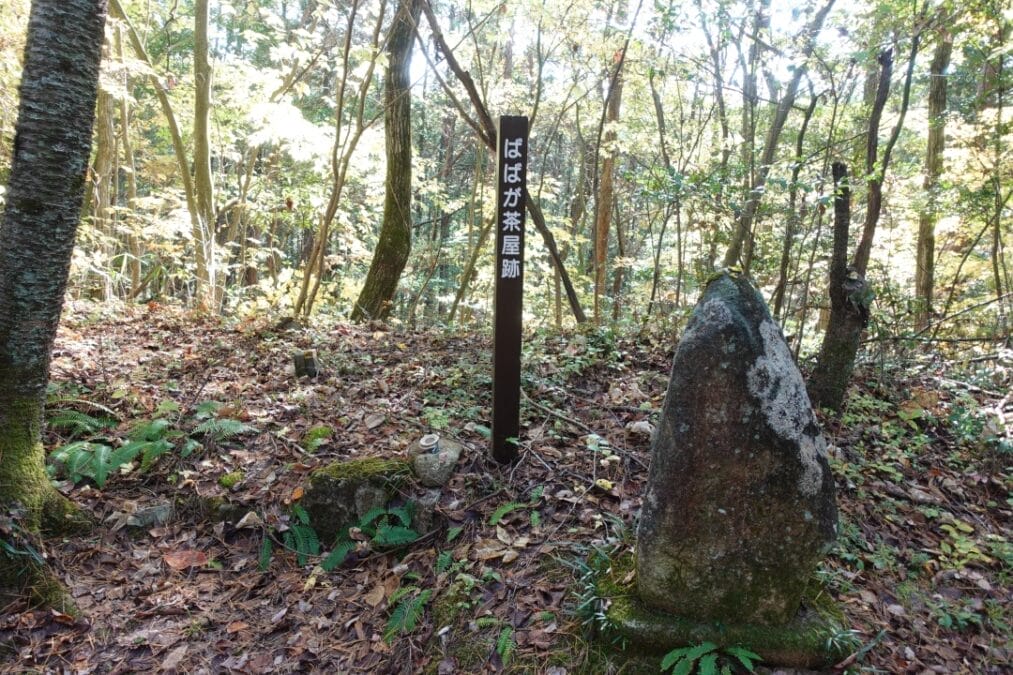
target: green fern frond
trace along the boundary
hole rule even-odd
[[[163,419],[156,419],[152,420],[146,420],[135,426],[130,432],[128,437],[132,440],[141,441],[156,441],[166,437],[170,429],[170,421]]]
[[[400,600],[404,597],[420,590],[418,586],[410,585],[400,587],[392,593],[389,599],[389,603],[392,605]]]
[[[238,420],[226,418],[214,418],[206,421],[197,426],[194,430],[193,434],[207,436],[217,442],[224,441],[236,436],[248,433],[257,432],[255,428]]]
[[[381,525],[377,530],[376,534],[373,539],[374,543],[382,547],[392,547],[403,546],[412,542],[418,539],[418,533],[411,529],[405,527],[397,526]]]
[[[414,507],[414,503],[408,501],[405,505],[396,507],[389,509],[389,513],[397,518],[404,527],[410,527],[413,517]]]
[[[697,668],[698,672],[698,675],[718,675],[717,666],[718,653],[712,652],[705,655],[699,660]]]
[[[295,503],[292,507],[292,512],[298,520],[298,521],[304,525],[310,525],[310,517],[308,513],[303,506]]]
[[[273,550],[273,544],[271,538],[268,533],[265,532],[261,546],[258,561],[258,567],[261,572],[266,571],[269,567],[271,561]]]
[[[291,527],[290,531],[292,535],[294,546],[297,556],[297,564],[303,566],[307,564],[310,555],[318,555],[320,551],[320,545],[318,535],[312,527],[305,525],[296,524]]]
[[[358,523],[358,527],[361,529],[367,528],[382,516],[387,515],[387,510],[381,507],[376,507],[371,509],[361,517]]]
[[[350,552],[355,549],[355,543],[350,541],[345,541],[336,545],[334,549],[328,554],[320,564],[321,568],[325,571],[330,572],[342,564],[345,560]]]
[[[91,435],[116,425],[112,420],[97,418],[73,409],[58,409],[49,414],[47,423],[50,428],[57,429],[67,429],[71,436],[84,435]]]
[[[427,589],[412,597],[405,597],[395,608],[388,621],[384,635],[384,639],[388,644],[397,633],[409,632],[414,630],[432,594],[432,590]]]
[[[513,628],[509,626],[505,626],[502,630],[497,641],[496,650],[502,660],[504,666],[508,665],[517,646],[513,636]]]
[[[527,505],[517,502],[508,502],[497,508],[490,517],[489,522],[490,525],[497,525],[506,515],[515,510],[523,508]]]

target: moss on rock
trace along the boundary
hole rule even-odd
[[[838,606],[814,579],[807,583],[803,601],[795,618],[787,624],[775,626],[752,624],[723,624],[719,622],[700,622],[660,612],[645,605],[636,598],[635,585],[630,579],[634,566],[632,555],[627,554],[614,561],[608,574],[600,579],[597,586],[599,594],[610,602],[607,613],[609,629],[635,648],[632,652],[662,655],[677,647],[694,645],[709,641],[721,647],[743,646],[759,654],[766,664],[800,668],[818,668],[832,665],[847,656],[846,647],[834,638],[844,630],[845,618]]]
[[[361,458],[335,462],[311,472],[301,504],[308,511],[312,525],[322,540],[329,543],[342,535],[371,509],[384,506],[410,475],[410,465],[404,459]]]

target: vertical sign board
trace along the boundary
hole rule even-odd
[[[492,445],[493,458],[503,464],[515,461],[518,456],[519,417],[524,240],[528,130],[528,118],[519,116],[504,116],[499,119],[497,138],[497,225],[495,274]]]

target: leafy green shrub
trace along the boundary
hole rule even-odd
[[[418,539],[419,535],[411,526],[414,505],[410,502],[405,505],[391,508],[374,508],[362,517],[354,528],[375,547],[381,549],[392,549],[407,545]],[[300,566],[307,564],[310,557],[320,556],[321,550],[319,538],[311,524],[309,515],[301,505],[293,505],[292,510],[293,521],[282,533],[282,542],[285,548],[295,553]],[[357,542],[346,533],[322,559],[319,566],[328,573],[340,566],[357,547]],[[273,552],[272,531],[268,530],[264,535],[260,551],[258,566],[262,572],[269,568]]]
[[[64,476],[76,484],[88,477],[101,489],[105,485],[112,473],[140,458],[140,471],[147,472],[161,456],[176,450],[181,458],[186,458],[202,445],[190,435],[201,435],[218,442],[256,429],[239,421],[227,418],[209,417],[217,408],[202,403],[194,417],[204,420],[188,435],[178,429],[167,419],[140,420],[128,433],[123,443],[117,447],[114,440],[96,434],[115,425],[112,421],[98,419],[74,410],[59,410],[49,418],[50,426],[70,429],[72,435],[87,434],[88,440],[77,440],[57,448],[49,455],[50,465],[48,469],[53,476]]]

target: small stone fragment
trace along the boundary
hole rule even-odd
[[[164,525],[170,522],[173,516],[174,510],[173,505],[169,502],[161,502],[152,506],[138,509],[127,517],[126,522],[127,526],[142,528],[146,529],[151,527]]]
[[[438,438],[434,445],[430,439],[431,435],[427,435],[410,446],[408,451],[414,471],[422,485],[433,488],[445,486],[452,475],[463,449],[463,445],[444,438]]]
[[[638,420],[627,424],[626,428],[631,435],[649,438],[653,436],[655,429],[647,420]]]

